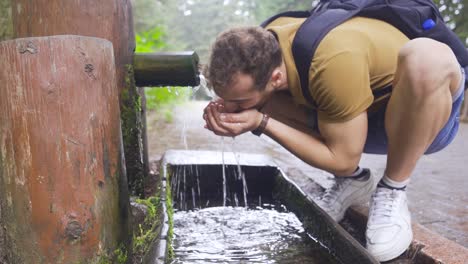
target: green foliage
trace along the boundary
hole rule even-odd
[[[155,10],[162,2],[144,0],[135,2],[135,9],[139,11],[134,14],[136,18],[135,25],[137,32],[135,37],[136,43],[136,52],[155,52],[163,49],[167,47],[166,42],[163,40],[166,36],[165,30],[163,26],[156,24],[159,20],[154,17]],[[146,104],[146,110],[157,110],[167,123],[173,121],[172,111],[175,105],[187,101],[191,95],[191,89],[186,87],[157,87],[153,88],[145,88]]]
[[[136,45],[136,52],[154,52],[162,49],[166,47],[166,44],[163,40],[166,31],[164,28],[164,24],[159,16],[155,15],[161,3],[160,1],[152,0],[139,0],[132,3],[133,7],[133,11],[134,23],[136,33],[135,37]]]
[[[136,34],[135,38],[136,42],[136,52],[154,52],[163,48],[167,45],[161,40],[164,34],[165,34],[161,26],[157,26],[153,28],[143,32]]]
[[[149,88],[145,90],[145,94],[147,99],[147,109],[151,110],[156,109],[165,105],[168,105],[185,101],[189,99],[192,93],[192,89],[188,87],[158,87],[156,88]]]
[[[203,63],[207,59],[210,45],[218,33],[230,27],[237,25],[255,24],[252,10],[255,3],[252,1],[230,0],[175,0],[173,1],[167,1],[157,7],[156,13],[163,14],[162,21],[166,31],[171,33],[165,35],[162,39],[169,45],[164,50],[195,50]]]
[[[449,26],[461,39],[465,41],[465,45],[468,44],[468,14],[467,10],[468,6],[468,0],[433,0],[437,5],[443,16],[445,21]]]
[[[164,116],[165,122],[172,122],[173,117],[172,115],[172,111],[175,105],[185,102],[189,100],[192,94],[192,89],[189,87],[159,87],[157,88],[149,88],[145,89],[146,103],[147,110],[156,110],[160,115]]]
[[[161,1],[157,0],[138,0],[136,1],[132,1],[132,6],[134,25],[135,31],[138,35],[141,32],[147,31],[156,26],[162,24],[161,14],[157,14],[158,7],[163,3],[170,0],[165,0]]]

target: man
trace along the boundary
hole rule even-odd
[[[235,28],[220,34],[213,45],[211,57],[205,74],[220,100],[210,103],[204,110],[206,128],[221,136],[234,136],[251,131],[258,135],[266,134],[311,166],[330,172],[336,176],[336,186],[328,190],[318,204],[337,221],[341,220],[346,209],[352,204],[365,203],[371,198],[369,217],[366,233],[367,249],[380,261],[386,261],[397,257],[407,249],[413,239],[405,189],[417,162],[423,155],[441,150],[452,141],[458,129],[458,118],[464,90],[464,75],[451,49],[446,45],[431,39],[421,38],[410,40],[396,28],[382,21],[363,17],[355,17],[332,29],[321,41],[315,53],[309,73],[309,91],[317,106],[312,107],[302,95],[297,71],[292,55],[291,44],[297,30],[305,19],[282,17],[268,25],[266,29],[258,27]],[[363,152],[387,154],[386,171],[377,185],[367,169],[359,168],[359,162]]]

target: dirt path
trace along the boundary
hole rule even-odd
[[[445,150],[435,154],[424,157],[419,163],[408,188],[408,193],[413,219],[428,228],[468,248],[468,124],[463,124],[455,141]],[[174,111],[174,123],[166,123],[158,119],[154,112],[148,114],[148,137],[151,159],[159,159],[167,149],[216,150],[267,154],[273,157],[285,173],[294,180],[306,192],[313,196],[319,195],[323,188],[331,185],[333,177],[329,174],[313,168],[293,156],[278,144],[266,137],[259,138],[248,133],[240,136],[235,139],[218,137],[203,128],[202,112],[205,102],[191,102],[179,107]],[[381,177],[385,167],[385,156],[373,155],[364,155],[361,165],[372,169],[374,175]]]

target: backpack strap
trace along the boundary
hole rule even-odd
[[[306,100],[315,107],[317,106],[310,93],[309,86],[309,71],[315,51],[321,41],[329,31],[350,18],[354,16],[361,11],[362,7],[347,3],[335,2],[331,1],[326,8],[317,10],[314,14],[307,18],[298,30],[292,44],[292,52],[300,80],[302,92]],[[364,3],[368,1],[360,1]]]

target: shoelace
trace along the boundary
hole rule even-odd
[[[396,206],[401,198],[400,192],[404,191],[392,190],[385,188],[377,188],[376,192],[374,193],[372,198],[373,202],[371,206],[371,218],[374,224],[384,224],[391,223],[392,218],[395,217],[396,210],[397,206]]]

